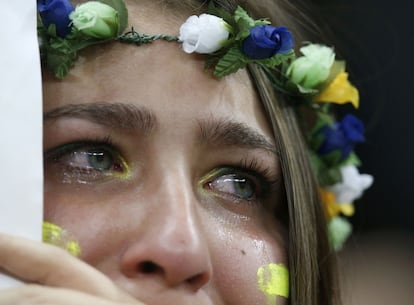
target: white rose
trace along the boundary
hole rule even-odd
[[[366,174],[360,174],[357,168],[353,165],[349,165],[341,168],[341,172],[343,181],[339,183],[327,188],[327,189],[335,194],[336,201],[338,204],[343,203],[350,203],[362,196],[363,191],[371,186],[373,182],[373,176]]]
[[[180,28],[179,41],[183,43],[183,50],[187,53],[192,53],[194,52],[204,54],[212,53],[220,49],[224,41],[228,39],[229,35],[229,26],[223,19],[213,15],[205,14],[198,16],[190,16],[184,24]]]

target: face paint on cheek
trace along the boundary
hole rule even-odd
[[[276,304],[276,297],[279,296],[287,298],[289,297],[289,272],[286,266],[282,264],[269,264],[259,268],[257,272],[258,282],[258,286],[259,290],[263,292],[267,298],[269,305]]]
[[[48,222],[43,222],[43,228],[42,236],[43,242],[50,244],[55,245],[66,250],[75,256],[79,256],[80,252],[80,247],[78,242],[74,239],[70,235],[66,230],[59,226],[55,224]]]

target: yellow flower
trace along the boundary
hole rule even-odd
[[[349,102],[352,103],[355,108],[359,108],[359,93],[357,89],[349,82],[348,77],[348,73],[341,71],[336,77],[321,93],[314,98],[314,101],[322,103],[324,102],[340,104],[344,104]]]
[[[325,206],[325,210],[329,219],[331,219],[339,215],[340,214],[342,214],[346,216],[352,216],[354,213],[354,207],[353,203],[337,203],[336,200],[334,193],[322,189],[320,190],[321,196],[322,202],[323,202]]]

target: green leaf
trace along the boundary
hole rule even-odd
[[[330,167],[321,157],[314,152],[310,150],[310,159],[313,170],[318,180],[320,186],[323,187],[330,186],[342,182],[342,175],[339,166]]]
[[[321,134],[314,134],[313,136],[312,134],[310,141],[309,140],[309,145],[312,150],[317,151],[323,142],[324,140],[324,136]]]
[[[320,157],[324,160],[324,162],[330,166],[339,166],[341,162],[342,154],[341,150],[334,150]]]
[[[216,7],[213,1],[210,1],[207,13],[221,18],[227,23],[234,28],[236,25],[233,15],[226,11],[220,8]]]
[[[335,122],[335,120],[331,114],[318,111],[317,113],[316,111],[316,122],[311,132],[313,133],[317,132],[323,127],[326,125],[328,125],[333,126],[333,125]]]
[[[237,41],[241,41],[248,37],[250,34],[250,29],[255,26],[255,21],[250,17],[244,9],[239,6],[236,10],[234,14],[234,19],[236,23],[237,31],[237,35],[235,36],[235,40]]]
[[[258,65],[270,68],[275,68],[275,67],[280,65],[284,62],[288,60],[293,59],[295,55],[293,51],[293,50],[286,54],[277,54],[274,56],[270,58],[257,60],[253,60],[252,62],[258,64]]]
[[[353,165],[357,167],[360,166],[361,166],[362,163],[358,156],[353,152],[351,152],[347,159],[346,159],[340,164],[343,166],[349,165]]]
[[[105,43],[111,41],[113,41],[113,39],[100,39],[90,38],[88,39],[76,40],[72,42],[73,48],[77,51],[93,45]]]
[[[73,64],[76,58],[77,52],[76,48],[73,47],[72,41],[58,37],[52,37],[49,42],[48,47],[46,51],[46,65],[55,72],[55,76],[61,80],[67,73]]]
[[[125,30],[128,24],[128,12],[125,4],[123,0],[97,0],[100,2],[108,5],[115,9],[118,13],[119,21],[118,36],[122,34]]]
[[[214,75],[218,77],[223,77],[223,76],[231,74],[235,72],[241,68],[245,67],[247,63],[245,60],[244,56],[241,51],[237,47],[233,47],[219,60],[215,68]]]
[[[250,35],[250,29],[258,25],[262,25],[269,24],[270,22],[266,20],[263,19],[259,20],[255,20],[249,16],[247,12],[242,8],[239,5],[234,14],[234,19],[236,23],[238,29],[237,34],[235,38],[236,41],[241,41],[243,40]]]
[[[56,30],[56,25],[54,24],[50,24],[48,28],[47,29],[47,35],[51,36],[52,37],[57,37]]]
[[[331,244],[335,251],[338,251],[342,249],[344,244],[352,232],[352,226],[350,222],[348,221],[343,217],[341,217],[337,216],[330,220],[328,224],[328,234],[329,240]]]
[[[323,186],[329,186],[342,182],[342,175],[340,170],[338,167],[334,167],[324,171],[320,172],[318,177],[320,185]]]
[[[220,58],[211,56],[207,57],[205,61],[204,68],[206,70],[211,69],[218,61],[219,59]]]
[[[309,88],[304,87],[298,84],[296,84],[292,82],[290,82],[290,83],[295,85],[296,89],[302,94],[307,95],[313,95],[318,93],[319,91],[320,90]]]
[[[241,19],[237,21],[237,28],[238,30],[235,39],[239,41],[239,40],[243,40],[250,35],[250,29],[253,27],[245,20]]]
[[[315,176],[319,178],[319,173],[326,169],[326,166],[318,156],[317,154],[312,151],[309,151],[310,158],[311,164],[313,171],[315,174]]]
[[[52,70],[54,71],[56,77],[60,79],[61,79],[67,74],[69,70],[72,66],[76,58],[76,52],[72,53],[57,53],[49,52],[46,59],[47,61],[47,67]]]
[[[311,96],[319,92],[317,91],[319,90],[312,89],[308,89],[301,86],[293,82],[289,79],[287,79],[284,84],[284,89],[285,87],[286,92],[290,92],[290,94],[294,96],[296,95],[302,97],[304,97],[308,95]]]
[[[259,20],[255,20],[254,26],[264,25],[268,25],[272,23],[269,20],[265,19],[257,19]]]
[[[255,26],[255,20],[251,18],[248,14],[242,7],[238,6],[234,14],[234,18],[237,23],[242,22],[243,24],[247,24],[249,27],[250,28]]]
[[[237,26],[239,30],[238,30],[236,35],[234,39],[236,41],[242,41],[247,38],[250,34],[249,27],[245,27],[243,26],[245,25],[240,25],[238,24]],[[240,28],[242,28],[244,27],[244,29],[240,30]]]

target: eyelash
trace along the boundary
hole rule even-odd
[[[106,137],[94,139],[86,139],[63,144],[56,147],[52,148],[45,152],[44,157],[46,167],[47,166],[60,163],[67,155],[69,157],[76,152],[81,151],[85,151],[90,155],[93,151],[106,153],[105,157],[110,157],[111,163],[115,168],[106,170],[94,169],[93,167],[87,168],[82,168],[70,165],[66,165],[65,170],[69,172],[64,174],[65,178],[70,177],[76,179],[81,179],[81,182],[90,182],[104,178],[112,177],[113,175],[120,176],[124,176],[129,173],[127,162],[122,158],[122,154],[117,145],[114,144],[110,136],[106,136]]]
[[[271,170],[269,167],[265,166],[256,158],[249,159],[245,158],[240,161],[240,165],[239,167],[244,169],[253,174],[259,175],[264,181],[265,182],[271,186],[273,186],[277,184],[279,180],[279,178],[274,176],[271,174]]]
[[[271,195],[274,188],[279,183],[279,178],[273,175],[270,168],[264,165],[256,158],[244,158],[234,165],[225,165],[217,167],[210,172],[208,179],[202,182],[204,188],[213,189],[212,185],[215,181],[215,180],[227,175],[240,176],[250,181],[255,180],[257,183],[253,186],[260,189],[256,190],[253,198],[243,198],[240,196],[226,192],[217,191],[220,197],[224,197],[225,201],[227,199],[234,200],[238,203],[240,202],[248,204],[258,204],[267,199]]]
[[[221,195],[231,200],[242,201],[251,204],[257,203],[267,198],[272,193],[271,191],[274,187],[279,182],[279,178],[273,175],[271,169],[254,157],[245,157],[233,164],[228,164],[220,166],[216,166],[208,175],[209,179],[203,179],[202,184],[204,186],[212,183],[214,179],[218,179],[226,175],[232,175],[245,178],[250,182],[254,182],[255,192],[255,198],[251,199],[246,199],[227,192],[221,192]],[[70,154],[83,149],[88,148],[89,151],[96,150],[104,151],[108,152],[113,159],[121,164],[121,171],[129,172],[127,164],[122,157],[122,152],[114,142],[110,136],[106,136],[102,138],[80,140],[68,143],[52,148],[45,152],[44,160],[46,165],[59,163],[65,156],[70,156]],[[66,170],[73,174],[75,179],[82,178],[87,182],[95,182],[97,178],[108,178],[97,169],[81,169],[67,165]],[[112,171],[109,176],[112,177],[112,174],[120,176],[125,174]],[[93,173],[97,173],[97,175],[90,175]]]
[[[73,152],[77,149],[84,147],[94,147],[96,148],[101,147],[105,147],[110,149],[108,150],[117,150],[113,143],[111,137],[107,136],[101,139],[96,139],[92,140],[88,139],[80,140],[63,144],[47,150],[44,155],[45,161],[49,161],[56,162],[61,158],[69,153]]]

